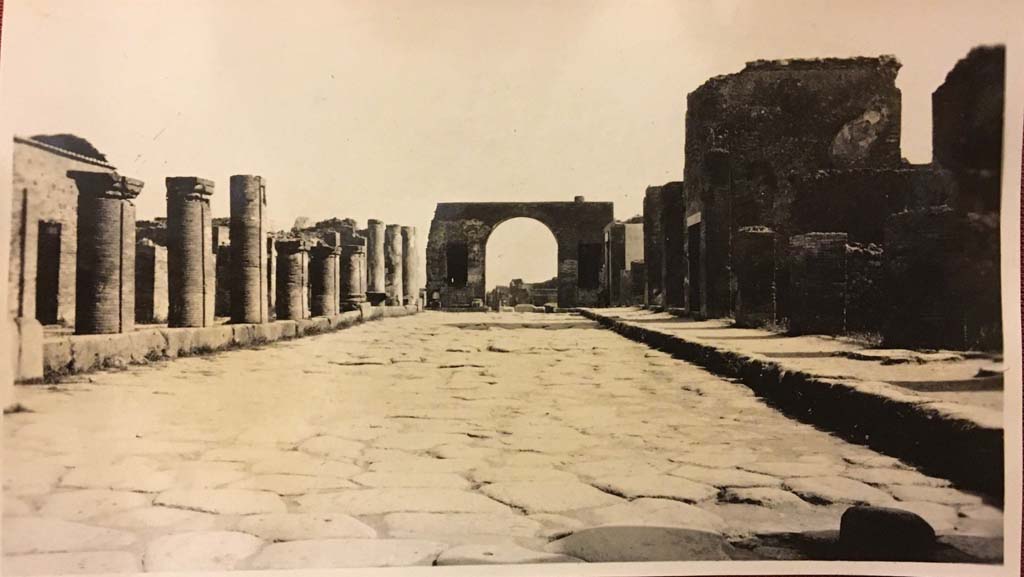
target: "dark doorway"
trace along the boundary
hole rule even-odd
[[[601,267],[603,259],[603,245],[598,243],[580,243],[578,247],[578,287],[582,289],[596,289],[600,287],[600,279]]]
[[[702,228],[701,223],[697,223],[687,228],[687,238],[689,274],[688,276],[689,284],[689,312],[692,314],[698,314],[702,311],[701,272],[702,265],[701,258],[701,244]]]
[[[40,221],[38,231],[36,281],[36,320],[45,325],[58,323],[58,306],[60,271],[60,254],[62,225],[58,223]]]
[[[448,286],[459,288],[463,288],[467,285],[468,277],[468,248],[466,244],[462,243],[449,243],[446,248],[446,279]]]

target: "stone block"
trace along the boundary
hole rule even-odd
[[[82,372],[111,367],[124,367],[132,361],[132,343],[126,334],[106,334],[104,335],[77,335],[71,338],[71,348],[72,356],[71,371],[76,372]]]
[[[147,330],[139,330],[123,335],[129,340],[131,355],[130,361],[133,363],[140,363],[166,357],[167,341],[159,329],[151,329]]]
[[[56,339],[49,339],[44,342],[44,374],[49,375],[58,375],[63,374],[69,371],[72,363],[71,337],[64,337]]]
[[[867,560],[906,561],[925,560],[935,544],[936,534],[932,527],[920,516],[909,511],[894,508],[862,506],[848,508],[842,515],[840,529],[840,545],[849,558]]]
[[[261,326],[256,324],[237,324],[233,325],[230,325],[232,329],[232,341],[234,345],[242,347],[249,346],[257,342],[257,336],[256,327]]]
[[[357,311],[350,311],[335,315],[329,318],[331,329],[335,330],[352,326],[361,322],[362,316],[360,311],[356,310]]]
[[[14,320],[14,327],[17,332],[13,335],[16,340],[13,344],[15,351],[15,365],[16,369],[15,378],[18,382],[37,382],[43,378],[44,362],[43,328],[40,322],[33,318],[19,317]]]
[[[224,349],[229,347],[233,341],[233,329],[232,325],[222,325],[218,326],[189,329],[193,331],[193,347],[190,353],[197,354]]]

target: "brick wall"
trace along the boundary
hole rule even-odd
[[[789,329],[792,334],[841,334],[845,328],[846,256],[847,235],[843,233],[811,233],[791,237],[789,244],[789,276],[792,301],[790,306]]]

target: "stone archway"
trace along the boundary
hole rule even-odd
[[[603,230],[613,219],[613,204],[609,202],[587,202],[580,196],[572,202],[494,202],[438,203],[431,225],[427,248],[427,293],[429,302],[432,295],[438,295],[437,306],[444,308],[460,308],[472,306],[474,299],[485,299],[486,243],[492,231],[504,221],[518,217],[530,218],[545,224],[557,241],[558,277],[558,306],[565,307],[601,305],[606,299],[603,277]]]

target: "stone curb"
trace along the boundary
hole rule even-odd
[[[781,363],[760,355],[740,352],[640,326],[578,307],[576,312],[628,338],[701,366],[716,374],[737,379],[791,417],[837,434],[848,440],[901,459],[918,467],[924,472],[949,479],[961,487],[979,492],[1002,506],[1004,498],[1003,434],[1002,415],[995,411],[940,402],[918,395],[912,395],[889,383],[829,378],[787,368]]]
[[[299,320],[284,320],[261,324],[228,324],[198,328],[158,328],[137,330],[127,333],[96,335],[76,335],[46,340],[43,345],[44,369],[45,381],[52,381],[63,376],[150,362],[156,360],[198,355],[236,348],[251,347],[271,342],[336,331],[369,321],[411,315],[420,311],[414,306],[365,307],[329,317],[317,317]]]

